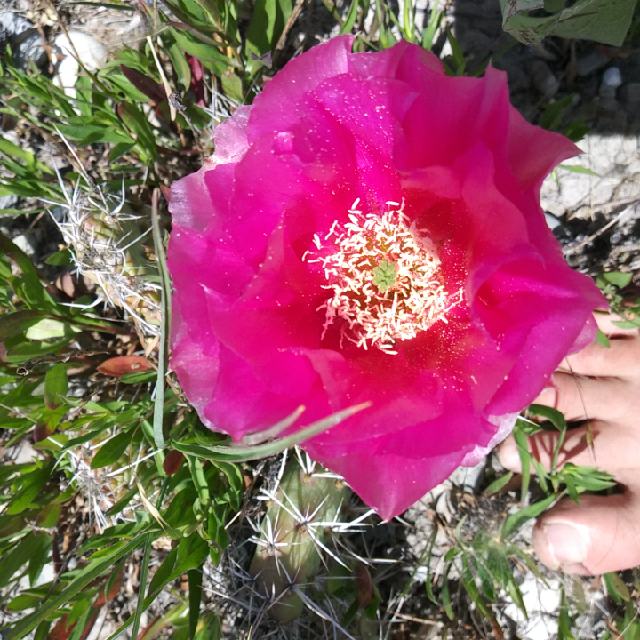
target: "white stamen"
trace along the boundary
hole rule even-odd
[[[404,203],[386,202],[391,209],[381,214],[360,212],[357,208],[360,201],[358,197],[347,214],[348,222],[341,224],[335,219],[323,240],[332,242],[323,245],[317,233],[313,239],[315,250],[305,252],[302,259],[308,263],[320,262],[328,284],[321,287],[333,293],[319,309],[326,310],[322,338],[337,317],[347,322],[341,328],[340,341],[345,337],[365,350],[374,345],[388,355],[397,355],[396,342],[414,338],[440,320],[447,322],[446,313],[462,302],[462,290],[450,297],[445,289],[440,260],[432,241],[409,220],[403,211]],[[390,264],[396,270],[388,274]]]

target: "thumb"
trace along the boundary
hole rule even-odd
[[[533,540],[535,550],[540,559],[551,568],[582,575],[592,575],[627,569],[640,564],[640,494],[630,493],[608,496],[582,496],[579,505],[566,498],[541,518],[534,529]]]

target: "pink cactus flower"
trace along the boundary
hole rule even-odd
[[[566,138],[528,124],[509,103],[505,73],[489,68],[483,78],[447,77],[437,57],[406,41],[376,53],[352,53],[352,38],[338,36],[291,61],[268,84],[250,107],[242,107],[215,131],[215,153],[200,170],[172,186],[173,231],[168,252],[174,289],[172,365],[186,394],[207,426],[237,439],[268,427],[304,404],[304,424],[365,401],[372,406],[302,445],[313,458],[343,476],[356,493],[385,519],[400,513],[463,463],[472,464],[509,432],[519,411],[536,396],[562,358],[594,339],[593,310],[606,304],[589,278],[570,270],[546,225],[539,203],[539,184],[556,163],[579,152]]]

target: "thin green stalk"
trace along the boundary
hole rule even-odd
[[[171,297],[170,281],[166,264],[166,259],[158,212],[159,190],[155,189],[152,196],[151,222],[154,245],[162,289],[161,298],[161,317],[160,336],[153,422],[154,439],[156,446],[160,452],[165,448],[165,442],[163,429],[164,417],[165,385],[165,379],[169,349]]]
[[[140,570],[140,583],[137,603],[133,618],[131,637],[133,640],[137,640],[140,626],[140,621],[144,608],[144,604],[147,582],[151,549],[152,547],[152,535],[148,534],[145,539],[143,557]]]

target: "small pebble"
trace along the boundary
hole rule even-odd
[[[610,87],[617,88],[622,84],[622,78],[620,70],[618,67],[611,67],[606,69],[603,75],[603,84]]]
[[[41,35],[30,21],[21,16],[16,10],[0,11],[0,50],[6,44],[10,45],[14,54],[14,62],[20,68],[25,67],[30,60],[38,64],[44,62],[46,58]]]
[[[0,196],[0,210],[5,209],[9,209],[13,207],[17,203],[18,199],[15,195],[7,195],[5,196]]]
[[[35,248],[33,240],[26,235],[21,234],[12,238],[12,242],[20,249],[26,254],[31,257],[35,255]]]
[[[606,69],[603,75],[602,81],[599,92],[600,96],[604,98],[615,98],[617,90],[622,83],[622,78],[620,70],[618,67],[611,67]]]
[[[552,230],[559,226],[560,226],[561,223],[559,219],[555,216],[547,212],[545,212],[545,219],[547,223],[547,226]]]
[[[66,94],[73,98],[75,97],[75,85],[81,67],[75,55],[88,70],[95,70],[101,67],[106,61],[108,53],[106,47],[90,35],[77,30],[70,30],[65,34],[59,34],[54,41],[54,45],[61,59],[58,66],[57,74],[55,79],[56,83],[64,89]]]

